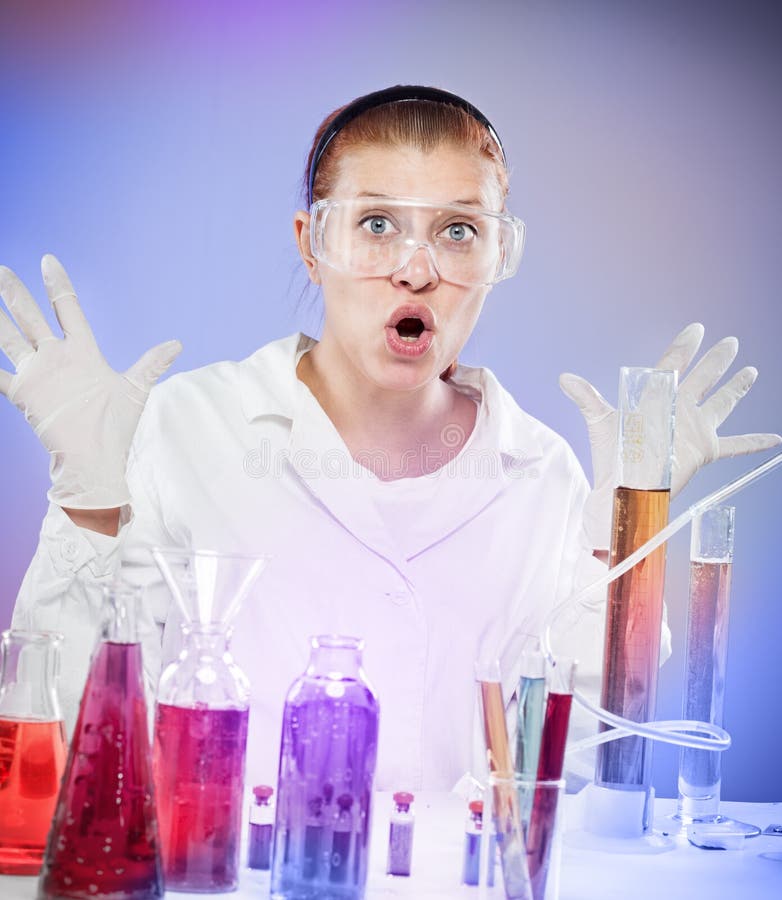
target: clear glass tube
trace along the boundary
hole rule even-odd
[[[545,681],[546,659],[540,651],[532,651],[522,655],[521,671],[518,696],[517,725],[515,767],[517,773],[524,776],[534,778],[537,773],[545,703]]]
[[[722,726],[730,593],[733,557],[734,507],[718,507],[693,520],[691,533],[689,595],[686,636],[686,670],[682,717],[704,720]],[[685,821],[698,821],[718,815],[720,794],[720,752],[684,748],[680,751],[678,785],[678,814]]]
[[[620,373],[618,463],[619,483],[614,493],[610,562],[613,567],[664,528],[668,519],[676,373],[653,369],[622,369]],[[660,648],[665,567],[665,547],[660,547],[608,587],[601,706],[614,714],[638,722],[646,722],[654,717]],[[634,735],[599,745],[595,781],[598,786],[649,790],[651,775],[651,745]]]

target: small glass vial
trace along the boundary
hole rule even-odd
[[[483,802],[475,799],[468,804],[468,814],[465,831],[465,838],[462,880],[463,884],[475,886],[479,884],[481,838],[483,827]]]
[[[410,807],[415,797],[412,793],[401,791],[393,794],[394,806],[390,820],[389,845],[387,869],[387,874],[405,876],[410,876],[414,820],[414,815]]]
[[[249,817],[248,868],[266,870],[270,869],[271,845],[274,817],[274,813],[271,803],[273,788],[267,785],[258,785],[253,788],[254,801],[250,806]]]

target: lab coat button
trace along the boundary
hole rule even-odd
[[[69,539],[63,539],[61,546],[61,554],[64,559],[72,563],[78,556],[78,544],[75,540]]]

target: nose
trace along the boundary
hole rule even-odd
[[[432,289],[439,284],[440,276],[429,244],[420,243],[412,247],[407,258],[392,274],[391,278],[393,284],[418,292]]]

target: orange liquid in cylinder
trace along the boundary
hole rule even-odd
[[[0,718],[0,874],[33,875],[40,871],[45,846],[54,811],[66,758],[66,739],[63,721],[42,722]]]
[[[665,548],[663,544],[630,570],[609,585],[608,592],[601,707],[636,722],[648,721],[654,718],[659,664],[665,570]],[[610,565],[615,566],[668,524],[670,492],[666,490],[639,490],[620,487],[615,490]],[[648,786],[651,775],[651,749],[643,738],[631,736],[599,745],[596,782],[603,785]],[[601,731],[609,728],[601,722]]]

